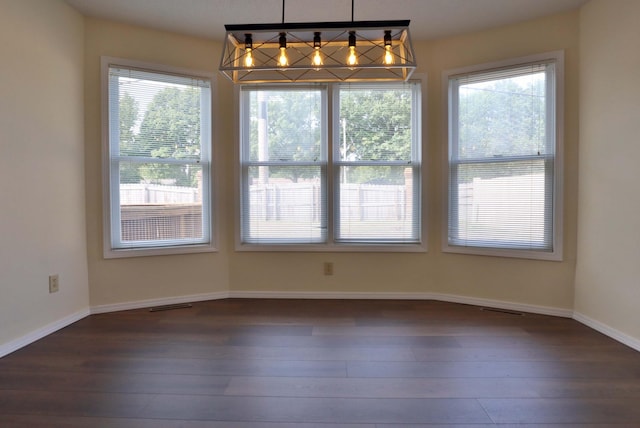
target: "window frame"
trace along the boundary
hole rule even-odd
[[[217,171],[214,164],[215,156],[215,129],[216,105],[215,98],[216,79],[213,73],[114,57],[101,56],[101,113],[102,151],[103,255],[104,259],[210,252],[217,251],[216,244],[217,217],[213,214],[218,192],[213,191],[216,182],[215,175]],[[209,107],[209,127],[202,132],[208,133],[209,145],[204,147],[202,152],[207,164],[200,163],[203,167],[203,193],[202,210],[207,219],[202,222],[207,235],[201,242],[168,242],[164,244],[153,243],[148,245],[116,247],[113,234],[120,230],[118,226],[114,227],[112,221],[119,221],[119,192],[112,195],[112,190],[119,182],[119,171],[113,172],[114,165],[111,160],[110,119],[109,113],[110,107],[109,100],[110,96],[109,71],[110,67],[117,67],[165,75],[191,78],[208,81],[210,86]]]
[[[236,177],[236,188],[238,196],[236,222],[236,238],[235,247],[236,251],[252,251],[339,252],[427,252],[427,237],[425,225],[427,209],[424,194],[426,175],[423,157],[425,142],[423,128],[426,123],[426,116],[422,101],[425,95],[426,77],[414,74],[408,83],[417,84],[419,89],[413,99],[412,108],[417,108],[413,115],[412,124],[415,128],[415,146],[411,149],[417,152],[418,162],[413,166],[418,172],[418,177],[414,177],[414,185],[418,185],[417,194],[419,198],[413,209],[419,212],[418,221],[419,236],[417,242],[403,243],[391,243],[382,241],[370,242],[339,242],[335,239],[337,214],[335,208],[338,203],[338,192],[336,184],[339,160],[335,160],[334,143],[338,131],[334,124],[339,114],[337,107],[337,96],[341,83],[324,83],[312,85],[316,87],[324,87],[326,92],[326,111],[321,114],[327,118],[326,129],[322,129],[322,135],[326,137],[325,153],[322,153],[324,163],[326,184],[325,189],[327,238],[325,242],[317,243],[273,243],[255,243],[243,242],[243,207],[246,202],[244,170],[243,157],[244,144],[242,140],[245,132],[242,116],[243,112],[242,93],[243,88],[284,88],[309,87],[310,83],[292,83],[265,84],[258,86],[254,84],[235,85],[237,143],[236,150],[236,163],[238,170]]]
[[[448,70],[444,71],[442,75],[443,101],[444,106],[443,131],[445,148],[443,156],[443,181],[446,185],[443,189],[442,218],[442,252],[449,253],[555,261],[563,261],[563,148],[564,126],[564,51],[555,51],[540,54]],[[553,156],[552,212],[551,217],[551,251],[527,249],[507,248],[496,246],[463,246],[450,243],[449,235],[450,188],[452,184],[450,170],[452,143],[455,134],[454,125],[451,120],[457,100],[452,100],[452,79],[462,75],[496,71],[502,69],[516,68],[532,64],[539,64],[545,62],[554,63],[554,82],[555,88],[554,99],[545,106],[545,113],[553,115],[555,123],[555,152]],[[527,156],[505,157],[504,161],[519,160]],[[458,161],[458,166],[464,163]],[[548,181],[547,175],[544,182]]]
[[[325,85],[306,84],[297,85],[289,84],[265,85],[242,85],[239,89],[239,122],[240,126],[239,151],[240,184],[241,190],[239,194],[240,204],[239,218],[240,216],[239,241],[242,242],[242,230],[248,227],[249,218],[244,218],[245,206],[248,206],[249,190],[247,177],[249,168],[265,166],[269,167],[286,166],[294,167],[299,166],[317,166],[320,170],[320,181],[325,184],[322,188],[323,200],[327,201],[328,163],[328,144],[329,138],[327,129],[321,129],[321,148],[320,157],[317,162],[309,161],[301,161],[289,160],[285,161],[273,160],[263,161],[250,159],[249,147],[244,145],[244,135],[249,134],[248,121],[243,120],[250,114],[243,101],[248,98],[252,89],[259,89],[269,88],[275,90],[286,90],[325,89],[320,95],[321,109],[320,116],[322,122],[329,124],[327,113],[328,96]],[[246,246],[258,246],[273,245],[275,248],[295,246],[322,245],[322,243],[307,243],[303,241],[293,242],[268,242],[264,243],[256,242],[247,242],[241,245]],[[328,232],[328,227],[326,223],[325,226],[325,236]],[[324,223],[329,222],[327,217]]]

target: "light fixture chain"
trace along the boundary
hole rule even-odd
[[[282,5],[282,24],[286,23],[285,22],[285,0],[283,0]]]

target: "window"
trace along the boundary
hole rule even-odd
[[[114,257],[202,251],[212,251],[212,239],[210,191],[211,183],[211,76],[191,74],[119,60],[103,58],[103,72],[106,94],[103,98],[107,103],[105,122],[106,135],[105,178],[105,205],[107,209],[105,221],[105,257]]]
[[[449,108],[448,205],[448,226],[444,251],[558,260],[561,256],[560,243],[560,165],[558,161],[560,128],[559,111],[562,55],[554,54],[496,66],[476,68],[447,74]]]
[[[241,216],[240,239],[241,247],[252,249],[267,245],[268,249],[289,248],[297,243],[307,249],[350,248],[390,248],[415,247],[422,242],[421,221],[420,83],[380,83],[374,84],[334,84],[271,86],[244,86],[240,88],[241,146]]]
[[[335,239],[339,242],[363,242],[394,243],[417,242],[420,237],[420,148],[417,140],[419,101],[418,85],[391,84],[379,85],[340,85],[337,90],[338,110],[336,143],[333,147],[334,179],[336,186]]]

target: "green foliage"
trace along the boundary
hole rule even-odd
[[[341,158],[347,160],[384,161],[411,161],[411,144],[412,140],[411,117],[412,95],[410,90],[366,90],[346,90],[340,96],[341,138]],[[357,183],[368,182],[384,184],[397,184],[404,183],[403,168],[384,166],[350,168],[347,174],[349,182]]]
[[[119,114],[120,150],[121,154],[127,155],[135,150],[136,142],[136,136],[133,129],[137,118],[139,109],[138,104],[134,98],[129,93],[125,92],[120,98],[119,103]],[[136,183],[140,181],[141,177],[139,173],[137,165],[129,163],[122,163],[120,171],[120,178],[122,183]]]
[[[546,153],[546,121],[544,79],[540,78],[532,79],[525,83],[510,78],[461,86],[460,91],[458,127],[459,125],[458,158],[463,159],[478,159],[493,158],[499,161],[501,157],[516,156],[536,156]],[[465,166],[457,181],[464,182],[472,181],[475,176],[487,179],[503,176],[521,175],[529,172],[521,162],[505,162],[497,170],[493,164],[470,164]]]
[[[412,137],[411,120],[412,95],[411,90],[390,90],[357,89],[343,91],[340,100],[340,119],[339,139],[336,143],[339,147],[342,159],[374,161],[411,161],[411,141]],[[251,93],[249,130],[250,134],[250,158],[255,161],[302,161],[315,162],[321,158],[321,92],[313,90],[292,90],[270,91],[255,91]],[[404,183],[404,168],[385,166],[350,167],[347,175],[350,182],[374,182],[382,184]],[[288,178],[295,182],[301,178],[317,177],[317,168],[289,166],[270,166],[270,176]],[[266,123],[266,134],[263,143],[260,129]],[[346,134],[346,145],[342,137]]]
[[[534,155],[545,153],[545,109],[543,79],[538,79],[526,85],[520,85],[512,79],[501,79],[490,83],[474,84],[461,87],[459,106],[459,158],[482,158],[498,156]]]
[[[121,151],[122,155],[162,158],[189,159],[198,159],[200,155],[200,92],[194,88],[182,89],[175,87],[167,87],[158,92],[148,105],[137,136],[133,132],[133,124],[138,114],[138,108],[132,97],[125,93],[120,100],[121,132]],[[177,186],[197,186],[197,168],[176,168],[176,166],[158,163],[144,163],[137,167],[131,164],[127,167],[126,178],[130,182],[136,182],[142,179],[149,181],[171,180]],[[122,126],[123,117],[127,119],[126,128]],[[123,134],[128,139],[122,140]]]
[[[287,161],[303,161],[314,162],[320,160],[321,154],[321,99],[319,91],[307,90],[276,91],[253,92],[251,103],[250,155],[252,160]],[[283,167],[273,166],[269,168],[271,177],[286,177],[296,182],[301,178],[311,178],[316,177],[315,168],[289,166]],[[264,119],[266,127],[265,143],[268,147],[262,147],[261,136],[259,131],[260,123]],[[264,151],[261,155],[260,150]]]

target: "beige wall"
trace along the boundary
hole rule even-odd
[[[640,87],[638,80],[640,69],[640,28],[640,3],[636,0],[596,0],[589,3],[582,9],[580,17],[580,65],[581,69],[580,90],[580,173],[578,262],[577,266],[575,306],[577,312],[591,319],[640,340],[640,192],[638,186],[640,182]]]
[[[88,311],[88,280],[86,254],[84,175],[83,107],[83,17],[64,3],[45,0],[0,0],[0,117],[0,194],[2,206],[0,216],[0,345],[83,311]],[[60,292],[48,294],[48,275],[59,273]]]
[[[425,108],[425,196],[428,205],[426,226],[429,236],[429,251],[425,253],[342,253],[234,252],[235,202],[235,167],[234,93],[232,85],[221,76],[218,80],[218,175],[220,251],[216,253],[106,260],[102,259],[102,231],[99,64],[101,54],[216,72],[221,45],[210,41],[92,19],[85,20],[86,136],[88,251],[92,306],[219,291],[250,292],[309,292],[416,293],[433,292],[499,300],[564,309],[572,308],[576,234],[577,110],[578,12],[574,12],[511,26],[454,38],[415,44],[420,66],[418,73],[428,75],[423,104]],[[441,173],[444,143],[442,129],[441,72],[447,69],[550,51],[564,49],[566,54],[566,139],[565,257],[563,262],[538,261],[446,254],[440,252],[441,212],[443,200]],[[323,276],[323,261],[335,262],[335,275]]]
[[[102,251],[102,190],[100,60],[101,56],[116,57],[216,73],[220,55],[219,44],[210,41],[88,18],[85,21],[85,65],[86,163],[88,256],[90,284],[90,300],[92,306],[228,291],[228,260],[230,255],[228,241],[228,231],[232,231],[227,207],[231,205],[231,187],[219,185],[218,203],[221,208],[218,212],[219,252],[169,256],[141,257],[122,259],[104,259]],[[221,82],[214,96],[216,114],[214,126],[217,131],[216,139],[217,147],[216,151],[217,178],[229,182],[232,162],[231,138],[233,116],[232,103],[232,85]]]
[[[418,74],[427,74],[428,85],[423,89],[423,107],[427,110],[423,133],[425,139],[425,197],[427,201],[428,252],[419,254],[357,253],[233,253],[231,259],[231,282],[233,290],[253,291],[368,292],[412,293],[433,292],[499,300],[568,309],[572,308],[576,242],[577,138],[578,13],[574,12],[502,28],[435,41],[414,43],[419,65]],[[566,87],[565,112],[566,121],[565,146],[565,249],[563,262],[538,261],[441,253],[441,214],[443,198],[442,161],[446,146],[443,133],[443,108],[441,75],[443,70],[551,51],[565,49]],[[323,261],[334,261],[335,276],[323,276]]]
[[[432,201],[429,226],[431,248],[435,249],[428,259],[433,263],[421,276],[428,279],[435,272],[437,277],[428,281],[437,292],[572,309],[574,271],[576,258],[577,175],[578,155],[578,12],[570,12],[514,25],[437,41],[426,50],[419,46],[418,58],[429,64],[429,140],[430,194],[436,196]],[[445,125],[446,113],[443,108],[441,75],[444,70],[546,52],[563,49],[565,55],[564,110],[564,262],[552,262],[458,255],[440,253],[441,239],[441,214],[445,196],[441,160],[446,157]]]

